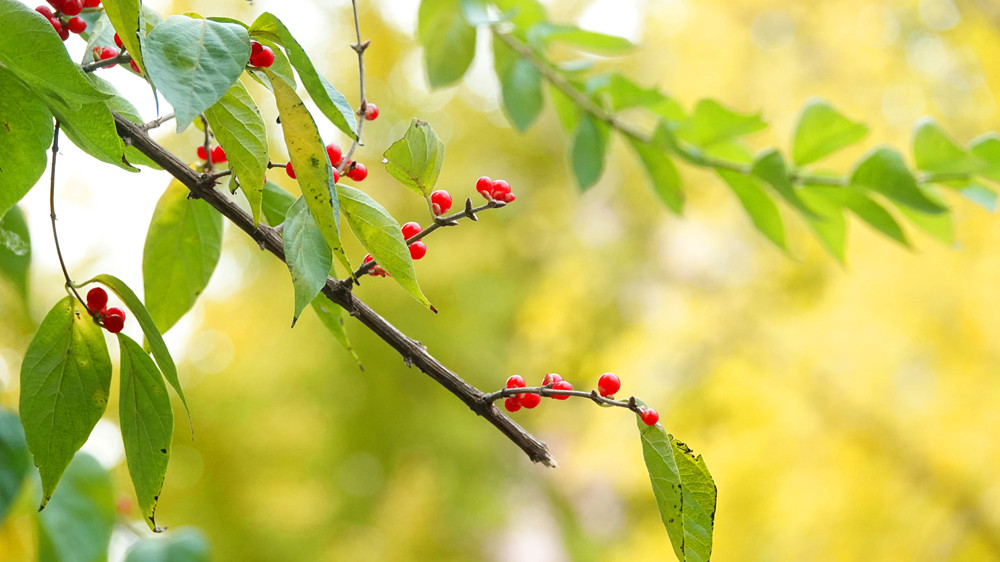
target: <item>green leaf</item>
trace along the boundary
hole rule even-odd
[[[0,167],[0,218],[15,205],[35,184],[45,171],[47,163],[47,151],[53,140],[53,116],[44,103],[12,74],[0,66],[0,108],[0,146],[5,147],[3,161]]]
[[[787,250],[783,221],[777,206],[761,187],[757,179],[739,173],[724,169],[717,169],[718,173],[734,192],[749,215],[755,227],[780,248]]]
[[[332,255],[311,215],[304,199],[300,197],[287,211],[282,233],[285,258],[287,266],[291,274],[295,297],[294,312],[292,326],[296,322],[305,306],[312,302],[326,283],[328,273],[332,266]]]
[[[637,139],[630,137],[628,139],[630,144],[636,152],[651,182],[654,191],[668,208],[678,214],[682,214],[684,202],[684,194],[681,188],[681,181],[676,167],[665,151],[661,148],[666,141],[662,139],[663,135],[670,133],[660,124],[654,134],[654,141],[651,145],[644,143]]]
[[[39,562],[100,562],[108,560],[107,551],[116,517],[113,486],[110,474],[91,456],[80,453],[74,458],[66,471],[59,494],[53,498],[49,505],[38,517]]]
[[[196,117],[221,99],[242,73],[250,57],[250,46],[248,33],[242,26],[176,15],[169,17],[152,30],[143,42],[146,70],[155,87],[174,108],[177,132],[183,131]]]
[[[574,102],[563,92],[556,87],[550,84],[549,89],[550,98],[560,123],[564,131],[568,134],[576,130],[579,123],[580,117],[580,111]]]
[[[147,67],[144,62],[145,50],[144,41],[140,40],[139,30],[143,31],[142,35],[145,36],[144,22],[142,18],[141,0],[114,0],[102,4],[107,16],[124,46],[145,76]],[[102,46],[110,45],[106,43]]]
[[[583,116],[580,121],[571,144],[571,166],[580,189],[585,191],[594,185],[599,179],[603,171],[605,154],[608,138],[607,125],[596,121],[588,116]]]
[[[319,294],[312,302],[312,307],[321,321],[329,330],[341,345],[350,353],[357,363],[360,370],[365,370],[358,355],[350,342],[346,330],[344,319],[344,310],[331,302],[322,294]]]
[[[476,52],[476,29],[467,22],[463,14],[461,0],[422,0],[419,5],[417,36],[424,49],[424,56],[430,87],[435,88],[446,86],[460,80],[470,66]]]
[[[678,127],[676,133],[679,138],[701,148],[706,148],[716,144],[759,131],[767,127],[758,114],[743,114],[735,112],[710,99],[704,99],[698,102],[692,115]]]
[[[41,323],[24,356],[20,375],[21,387],[19,409],[28,446],[41,477],[43,493],[41,508],[46,506],[74,454],[85,442],[106,408],[109,394],[112,367],[102,330],[79,302],[68,296],[56,304]]]
[[[355,130],[357,126],[354,110],[346,98],[318,73],[305,51],[279,19],[272,14],[265,12],[254,21],[250,28],[250,35],[256,39],[265,38],[283,47],[291,64],[298,73],[306,90],[322,113],[339,129],[351,138],[356,138]],[[272,65],[271,72],[281,75]],[[288,83],[294,86],[294,81]]]
[[[915,224],[931,236],[948,245],[954,244],[954,226],[953,215],[949,213],[928,214],[913,210],[905,206],[896,206],[900,211]]]
[[[1000,137],[995,133],[988,133],[975,139],[970,143],[970,147],[972,154],[983,162],[985,169],[981,171],[982,175],[996,182],[1000,182]]]
[[[128,468],[136,493],[139,506],[150,530],[159,531],[155,523],[155,511],[166,473],[170,450],[173,426],[173,416],[166,386],[156,365],[140,345],[124,334],[117,333],[121,353],[120,368],[121,373],[119,407],[119,419]]]
[[[29,267],[31,260],[31,245],[30,234],[24,218],[19,208],[15,205],[0,220],[0,274],[7,278],[15,287],[27,310],[30,286],[28,282]]]
[[[264,184],[263,195],[262,210],[267,223],[271,226],[275,227],[281,224],[285,220],[285,216],[288,210],[297,199],[294,195],[286,191],[274,182],[269,181]]]
[[[383,268],[410,294],[420,302],[432,310],[436,311],[421,291],[417,283],[415,271],[409,250],[401,234],[399,225],[386,210],[364,192],[340,184],[339,193],[341,207],[353,232],[364,247]]]
[[[207,562],[211,560],[209,544],[203,533],[196,529],[188,527],[175,530],[164,536],[141,540],[130,547],[125,556],[125,562]]]
[[[413,119],[404,137],[392,144],[383,154],[387,172],[405,186],[428,200],[438,178],[443,162],[445,146],[431,125],[418,119]]]
[[[991,212],[997,211],[997,203],[998,197],[996,191],[984,186],[976,184],[971,184],[966,187],[961,189],[960,192],[965,198]]]
[[[32,465],[22,426],[17,415],[0,408],[0,460],[0,505],[0,523],[2,523],[7,511],[15,501],[27,476],[31,471]]]
[[[915,165],[917,169],[933,173],[972,173],[980,171],[982,164],[956,143],[930,118],[923,118],[916,123],[913,136],[913,151]]]
[[[863,156],[852,173],[850,180],[852,186],[880,193],[894,201],[926,213],[939,213],[948,210],[927,196],[918,186],[916,180],[907,167],[901,155],[891,147],[878,147],[870,151]]]
[[[98,160],[114,165],[131,172],[140,171],[124,161],[124,146],[118,134],[114,119],[106,102],[87,103],[76,110],[65,111],[48,98],[43,96],[50,109],[60,122],[61,132],[79,148]]]
[[[841,206],[831,201],[820,193],[816,193],[812,186],[804,186],[799,189],[799,194],[808,207],[814,211],[814,215],[805,215],[804,217],[808,225],[814,232],[826,250],[841,263],[846,263],[846,249],[847,225]]]
[[[862,220],[880,232],[905,246],[911,246],[903,230],[893,216],[884,208],[866,195],[858,191],[839,187],[819,186],[812,186],[813,192],[826,199],[850,210]]]
[[[509,119],[519,131],[523,131],[531,125],[540,113],[544,103],[541,75],[531,64],[519,56],[506,44],[501,39],[494,37],[494,65],[496,74],[500,82],[503,105]]]
[[[587,91],[592,95],[601,95],[608,98],[612,110],[617,112],[626,109],[637,107],[643,108],[670,121],[681,121],[687,118],[683,109],[677,101],[654,88],[645,88],[639,86],[627,78],[619,74],[597,75],[587,81]]]
[[[263,69],[272,85],[281,121],[284,138],[298,182],[310,211],[327,244],[340,262],[350,271],[351,266],[342,247],[339,229],[339,204],[336,185],[333,179],[333,170],[315,122],[302,101],[291,87],[267,69]]]
[[[859,141],[867,135],[869,129],[866,125],[851,121],[839,113],[825,99],[813,98],[806,103],[797,123],[792,142],[792,160],[796,165],[801,166],[817,161],[843,148]]]
[[[690,447],[667,434],[660,424],[647,426],[637,418],[637,423],[641,437],[643,456],[650,479],[661,519],[668,533],[677,559],[684,562],[706,562],[710,559],[713,543],[714,520],[717,503],[717,488],[702,456],[694,454]]]
[[[544,7],[539,0],[496,0],[492,3],[504,14],[501,18],[503,20],[510,20],[514,25],[516,31],[528,29],[534,25],[547,20],[547,15]]]
[[[136,108],[126,99],[122,96],[112,84],[101,78],[95,73],[90,73],[86,76],[100,91],[111,96],[106,101],[106,107],[138,125],[144,123]],[[124,153],[127,161],[132,164],[140,164],[157,170],[161,169],[159,165],[136,148],[132,146],[124,146]]]
[[[101,274],[81,284],[85,285],[94,282],[100,283],[111,289],[124,303],[138,321],[158,367],[180,398],[187,412],[190,424],[190,412],[180,384],[176,367],[160,332],[152,318],[143,304],[129,287],[119,279],[108,274]]]
[[[797,193],[790,179],[783,156],[776,149],[768,149],[761,153],[755,160],[752,167],[753,174],[769,183],[782,198],[804,215],[808,216],[815,214],[802,200]]]
[[[189,190],[181,183],[173,179],[158,201],[150,221],[143,252],[142,267],[146,307],[155,325],[164,333],[190,310],[208,283],[220,258],[223,229],[223,217],[202,199],[188,199]]]
[[[114,45],[114,37],[116,31],[107,15],[105,10],[93,13],[100,15],[92,24],[88,24],[86,35],[87,44],[83,52],[83,56],[81,60],[81,64],[92,62],[96,59],[92,51],[96,47],[101,47]],[[88,77],[94,74],[89,72]]]
[[[236,81],[217,103],[205,110],[205,115],[219,143],[225,151],[230,168],[241,183],[241,188],[249,203],[256,227],[260,220],[265,172],[268,160],[267,133],[264,122],[257,107],[249,93],[240,81]]]
[[[584,30],[572,25],[558,25],[545,22],[534,26],[528,32],[529,38],[542,44],[554,42],[562,43],[586,52],[604,55],[618,55],[628,53],[636,47],[632,42],[624,38],[591,31]]]

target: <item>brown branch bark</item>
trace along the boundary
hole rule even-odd
[[[428,353],[424,346],[404,334],[351,293],[349,282],[328,277],[323,293],[330,301],[343,308],[398,352],[408,366],[415,366],[465,403],[471,410],[491,423],[526,453],[531,460],[552,467],[558,466],[546,445],[519,426],[492,404],[484,393],[461,378]],[[198,173],[170,152],[150,138],[141,125],[134,124],[119,115],[114,115],[119,136],[128,144],[136,148],[189,188],[194,197],[204,200],[257,242],[259,246],[284,261],[283,244],[280,234],[273,228],[262,224],[254,228],[252,217],[215,188],[212,175]]]

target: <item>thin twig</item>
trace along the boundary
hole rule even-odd
[[[152,121],[146,123],[142,125],[142,129],[146,131],[156,128],[160,126],[164,123],[174,118],[175,114],[171,112],[160,117]]]
[[[210,136],[211,134],[209,125],[207,119],[204,114],[200,114],[199,117],[203,126],[204,136],[203,147],[206,154],[206,159],[204,167],[205,171],[212,171],[213,167],[212,152],[210,148]]]
[[[104,59],[81,65],[80,67],[86,74],[102,68],[113,66],[117,64],[126,64],[132,61],[132,57],[125,51],[123,51],[115,57]]]
[[[358,58],[359,78],[359,98],[360,98],[357,124],[355,132],[355,136],[348,150],[344,155],[341,162],[338,167],[338,174],[343,175],[345,169],[351,161],[351,159],[355,151],[361,144],[361,138],[367,107],[365,84],[365,77],[364,54],[370,44],[370,40],[366,41],[362,41],[357,6],[357,0],[352,0],[352,5],[356,34],[356,43],[351,45],[357,54]]]
[[[56,119],[54,129],[54,135],[51,148],[52,156],[52,160],[50,174],[50,218],[57,257],[63,273],[67,289],[69,289],[76,298],[85,308],[90,315],[95,318],[95,313],[89,307],[86,302],[80,295],[71,279],[62,254],[56,225],[55,194],[56,167],[58,151],[58,144],[60,129],[60,122]]]

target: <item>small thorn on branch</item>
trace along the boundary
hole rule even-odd
[[[470,219],[474,221],[478,221],[478,218],[474,212],[474,207],[471,198],[467,198],[465,206],[465,215]]]

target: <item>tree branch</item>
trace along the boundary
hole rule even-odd
[[[397,351],[408,365],[415,366],[464,402],[472,411],[486,419],[526,453],[531,460],[554,468],[558,464],[543,443],[519,426],[492,404],[484,393],[465,381],[429,354],[423,345],[408,337],[351,293],[351,283],[328,277],[322,292],[331,301],[344,309]],[[148,136],[141,127],[114,113],[118,133],[120,137],[152,160],[188,188],[194,196],[205,201],[256,241],[259,246],[284,261],[282,238],[274,228],[261,224],[255,227],[251,216],[241,209],[221,192],[215,189],[213,176],[206,174],[199,174]]]

